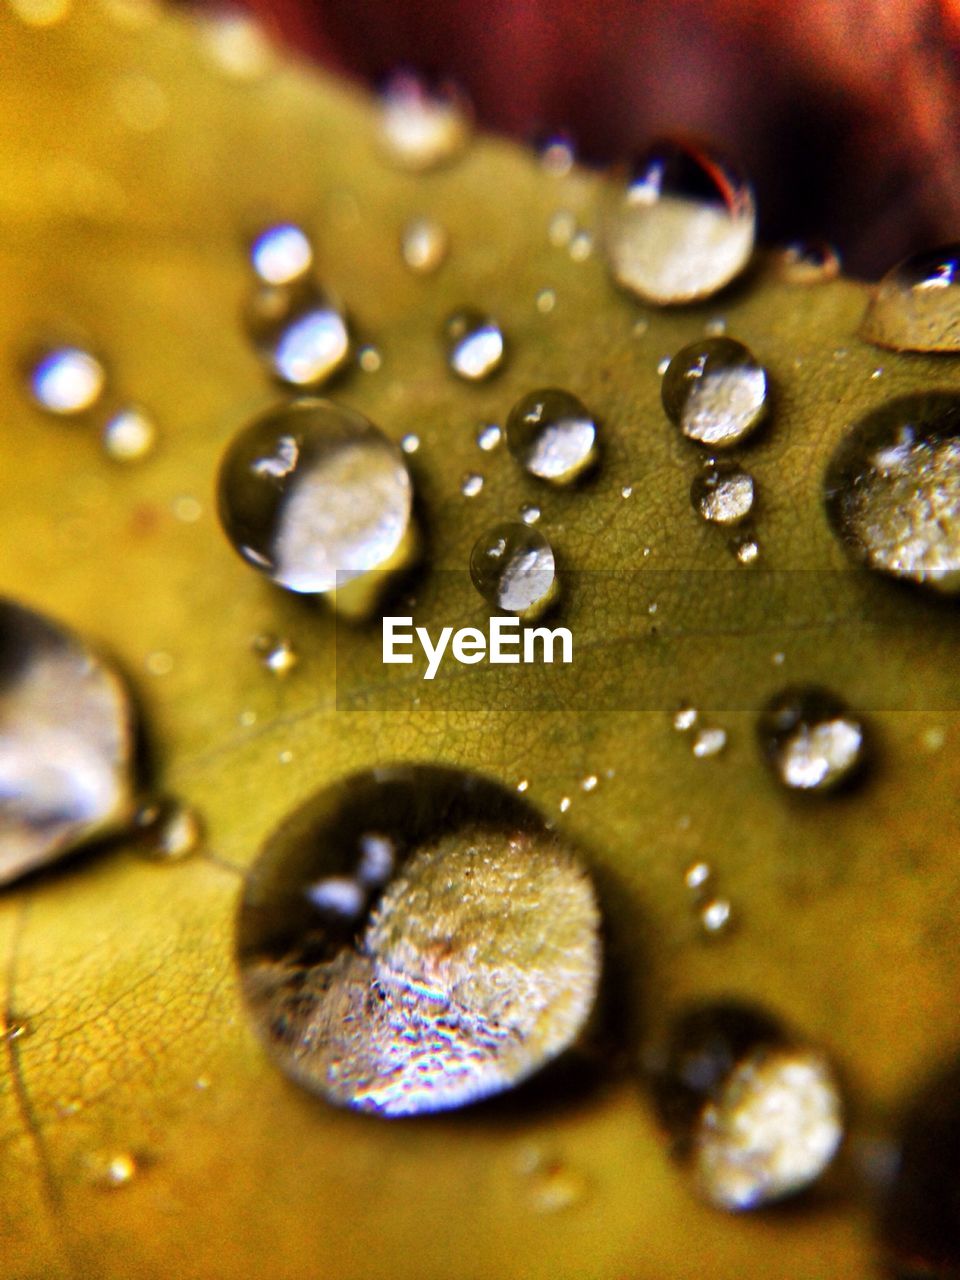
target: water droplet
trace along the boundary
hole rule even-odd
[[[24,1039],[33,1034],[33,1026],[29,1019],[11,1012],[0,1016],[0,1042],[8,1043]]]
[[[140,408],[129,406],[118,411],[110,417],[103,428],[102,441],[104,452],[116,462],[129,462],[138,461],[149,455],[155,446],[157,435],[156,425],[152,418]]]
[[[533,504],[524,504],[520,509],[519,513],[522,520],[525,524],[530,525],[536,524],[541,519],[541,509],[537,506]]]
[[[255,637],[253,644],[254,652],[258,655],[263,666],[274,675],[285,678],[298,665],[299,655],[289,640],[271,635],[265,634]]]
[[[699,1193],[717,1208],[735,1212],[753,1209],[796,1194],[811,1186],[831,1164],[843,1137],[843,1110],[838,1086],[825,1055],[797,1042],[771,1017],[760,1010],[730,1002],[699,1006],[677,1019],[667,1045],[653,1065],[655,1095],[661,1118],[676,1138],[678,1155],[689,1164]]]
[[[88,1159],[95,1183],[106,1189],[113,1190],[129,1185],[136,1177],[138,1166],[135,1158],[130,1152],[108,1152],[96,1154]]]
[[[501,428],[496,423],[483,425],[478,431],[476,439],[477,443],[481,450],[488,452],[496,448],[499,444],[502,438],[502,433]]]
[[[677,709],[673,718],[673,724],[675,729],[681,732],[685,732],[693,728],[697,722],[698,718],[698,711],[693,705],[685,704]]]
[[[583,1202],[587,1193],[587,1184],[582,1175],[558,1161],[541,1162],[531,1171],[528,1192],[530,1204],[534,1211],[540,1213],[555,1213],[568,1210]]]
[[[946,732],[941,726],[929,726],[923,730],[920,736],[920,741],[923,748],[932,753],[939,751],[944,746],[946,739]]]
[[[557,485],[568,485],[595,462],[597,454],[597,423],[579,399],[566,391],[555,389],[543,389],[527,393],[511,408],[506,425],[507,445],[513,455],[530,474]]]
[[[218,494],[220,519],[231,543],[244,559],[283,588],[299,593],[327,593],[373,571],[399,567],[411,555],[412,523],[412,484],[401,451],[361,414],[325,400],[303,399],[271,409],[239,432],[228,447],[219,469]]]
[[[267,228],[256,237],[250,249],[250,261],[256,275],[267,285],[276,286],[290,285],[305,276],[313,265],[314,258],[313,247],[308,236],[299,226],[289,223],[281,223]]]
[[[576,232],[577,222],[573,213],[568,210],[558,210],[552,216],[548,225],[548,237],[551,244],[557,248],[567,248]]]
[[[730,166],[712,153],[679,142],[663,141],[654,145],[637,163],[628,182],[607,217],[605,244],[610,267],[616,282],[645,301],[661,305],[685,303],[711,296],[742,272],[752,254],[755,235],[755,205],[750,185]]]
[[[473,382],[485,380],[497,372],[501,366],[504,358],[505,345],[503,335],[496,321],[475,310],[463,309],[450,316],[446,322],[447,358],[450,369],[464,380]]]
[[[877,380],[883,376],[884,372],[883,367],[878,367],[873,370],[870,376],[872,380]]]
[[[554,309],[556,302],[556,294],[554,290],[550,289],[544,289],[539,291],[536,297],[536,302],[537,310],[542,314],[548,314]]]
[[[554,553],[545,535],[525,524],[507,522],[494,526],[481,535],[474,546],[470,561],[471,578],[480,594],[495,608],[531,620],[541,615],[556,599],[558,588]]]
[[[274,66],[275,54],[263,29],[253,17],[238,10],[226,8],[200,15],[195,13],[204,47],[213,64],[222,74],[235,81],[249,83],[262,79]]]
[[[421,216],[413,219],[405,225],[401,234],[401,253],[404,263],[415,274],[428,275],[437,271],[446,259],[449,249],[449,237],[445,228],[433,218]]]
[[[937,391],[895,398],[863,417],[841,442],[827,469],[824,482],[826,506],[831,525],[852,558],[885,573],[950,593],[960,590],[960,395]]]
[[[708,935],[716,935],[730,929],[732,910],[729,900],[722,898],[715,898],[704,904],[700,912],[700,918],[703,929]]]
[[[717,727],[706,727],[699,730],[693,739],[692,748],[693,755],[698,758],[708,758],[720,754],[725,748],[727,744],[727,735],[724,729]]]
[[[762,751],[780,781],[792,790],[826,792],[851,779],[863,765],[865,754],[865,732],[863,724],[836,695],[815,686],[797,686],[780,691],[767,705],[758,720],[757,730]]]
[[[594,238],[591,232],[585,229],[580,229],[575,232],[569,243],[568,250],[571,260],[575,262],[582,262],[586,260],[592,255],[594,248]]]
[[[379,141],[385,156],[397,167],[412,172],[423,172],[453,161],[465,151],[472,133],[472,113],[462,93],[449,83],[433,85],[409,71],[400,71],[390,76],[382,92],[380,102]]]
[[[758,428],[767,416],[769,406],[767,374],[746,347],[734,339],[723,337],[698,340],[685,347],[672,358],[664,375],[661,390],[663,406],[667,415],[689,439],[712,448],[724,448],[740,444]]]
[[[691,486],[691,499],[694,509],[707,522],[733,526],[745,519],[752,512],[755,495],[754,478],[734,464],[718,463],[711,466],[695,476]]]
[[[466,497],[471,498],[476,496],[482,491],[484,483],[484,477],[477,473],[469,473],[463,477],[461,484],[461,493]]]
[[[735,545],[735,554],[739,563],[743,565],[750,565],[755,563],[759,557],[759,547],[756,541],[752,539],[747,539]]]
[[[420,442],[419,437],[412,433],[408,433],[402,437],[400,444],[402,451],[407,454],[411,454],[416,453],[420,446]]]
[[[380,351],[375,347],[369,344],[360,348],[357,354],[358,363],[360,367],[364,372],[371,373],[378,372],[382,365],[382,357]]]
[[[570,135],[562,131],[558,131],[540,140],[537,147],[541,167],[553,176],[562,177],[570,173],[576,160],[575,146]]]
[[[345,363],[350,351],[350,339],[345,316],[307,280],[285,286],[260,286],[249,299],[245,315],[246,328],[260,358],[273,377],[292,387],[316,388],[329,380]]]
[[[869,305],[861,329],[861,336],[874,344],[899,350],[960,352],[960,244],[954,243],[908,257],[888,272],[877,287]]]
[[[559,810],[562,815],[568,812],[571,806],[571,800],[569,796],[563,796],[559,802]]]
[[[712,869],[708,863],[701,861],[697,861],[689,866],[684,873],[684,882],[688,890],[698,895],[705,887],[712,876]]]
[[[123,827],[131,817],[134,764],[132,711],[127,691],[114,671],[75,636],[48,619],[7,599],[0,601],[0,881],[5,884],[36,868],[50,864],[81,844]]]
[[[202,504],[192,495],[187,494],[176,497],[172,504],[172,510],[175,518],[184,523],[195,523],[201,518],[203,511]]]
[[[173,799],[159,798],[143,804],[136,814],[136,825],[145,831],[146,838],[142,847],[144,855],[153,861],[166,862],[180,861],[195,853],[202,843],[203,827],[200,817],[194,809]]]
[[[625,486],[621,488],[621,496],[623,499],[627,499],[631,497],[633,493],[633,486]]]
[[[238,949],[244,995],[255,1024],[276,1062],[296,1082],[334,1103],[384,1115],[410,1115],[458,1107],[511,1087],[569,1048],[579,1036],[594,1005],[600,969],[599,915],[592,887],[573,852],[520,797],[497,784],[454,770],[421,766],[385,767],[351,777],[321,792],[287,819],[269,840],[251,870],[238,919]],[[368,894],[360,919],[329,901],[318,905],[308,890],[331,876],[356,880],[362,841],[371,832],[390,841],[397,861],[388,881]]]
[[[776,269],[778,277],[788,284],[825,284],[830,280],[835,280],[840,273],[840,256],[831,244],[827,244],[826,240],[804,240],[787,246],[776,258]]]
[[[30,387],[36,403],[47,412],[59,416],[73,416],[83,414],[92,408],[100,398],[106,385],[106,371],[100,360],[88,351],[72,346],[62,346],[45,351],[33,362],[30,372]]]
[[[521,779],[517,784],[516,790],[521,793],[526,792],[529,786],[529,781],[526,779]]]
[[[717,337],[722,336],[726,333],[727,325],[725,320],[721,317],[717,317],[707,322],[704,327],[704,334],[708,337]]]

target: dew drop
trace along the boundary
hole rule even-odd
[[[594,238],[591,232],[582,228],[575,232],[569,243],[568,250],[571,260],[578,263],[585,261],[592,256],[594,248]]]
[[[483,381],[492,376],[500,369],[504,359],[505,345],[502,332],[496,321],[473,309],[463,309],[450,316],[446,323],[447,359],[450,369],[459,377],[466,381],[473,382]]]
[[[506,425],[507,445],[513,455],[530,474],[557,485],[569,485],[595,462],[597,454],[597,422],[579,399],[568,392],[556,389],[543,389],[527,393],[511,408]]]
[[[688,439],[713,448],[724,448],[740,444],[759,427],[767,416],[769,405],[767,373],[744,345],[731,338],[719,337],[699,340],[685,347],[671,359],[663,377],[661,392],[664,411]]]
[[[412,538],[412,483],[401,451],[361,414],[326,400],[304,399],[272,408],[240,431],[228,446],[219,471],[218,500],[221,523],[234,549],[250,564],[280,586],[298,593],[327,593],[373,571],[400,567],[410,557]]]
[[[402,438],[400,442],[400,446],[403,452],[409,455],[416,453],[420,446],[420,442],[419,437],[412,433],[407,433]]]
[[[748,183],[725,161],[705,150],[679,142],[659,141],[638,162],[607,217],[605,243],[610,268],[616,282],[644,301],[661,305],[686,303],[711,296],[742,272],[753,252],[756,219],[753,193]]]
[[[0,1042],[9,1043],[27,1038],[33,1034],[33,1025],[29,1019],[11,1012],[0,1015]]]
[[[350,338],[345,315],[307,280],[284,286],[261,285],[248,300],[245,316],[246,329],[262,363],[272,376],[285,385],[300,388],[317,388],[330,379],[345,363],[350,353]]]
[[[577,220],[571,211],[563,209],[555,212],[552,216],[548,225],[548,237],[551,245],[557,248],[568,248],[577,228]]]
[[[881,280],[869,304],[861,329],[861,336],[874,344],[897,350],[960,352],[960,244],[954,243],[933,250],[920,252],[901,261]]]
[[[698,712],[696,708],[689,704],[685,704],[678,708],[673,717],[673,723],[674,727],[677,731],[684,732],[688,731],[696,725],[698,718]]]
[[[92,408],[100,398],[106,386],[106,371],[100,360],[90,352],[74,346],[63,346],[43,351],[30,368],[29,384],[34,399],[39,407],[52,414],[65,417],[83,414]]]
[[[443,265],[449,250],[449,236],[445,228],[439,222],[429,217],[421,216],[413,219],[404,226],[401,235],[401,256],[408,269],[417,275],[431,275]]]
[[[267,228],[256,237],[250,249],[250,259],[254,272],[264,284],[274,286],[289,285],[303,278],[311,269],[314,259],[313,247],[307,234],[297,225],[290,223],[280,223]]]
[[[541,167],[552,176],[563,177],[570,173],[576,161],[575,146],[570,135],[559,130],[540,140],[537,147]]]
[[[378,137],[382,152],[393,165],[409,172],[423,172],[451,162],[466,150],[472,134],[472,113],[462,93],[449,83],[433,85],[410,71],[399,71],[388,78],[381,95]]]
[[[553,311],[556,304],[556,292],[552,289],[541,289],[536,296],[536,306],[538,311],[542,314],[548,314]]]
[[[555,601],[558,591],[554,553],[546,537],[539,531],[525,524],[505,522],[494,526],[483,533],[474,545],[470,560],[470,575],[479,593],[495,608],[528,620],[537,618]]]
[[[536,524],[541,519],[541,509],[537,506],[533,504],[525,504],[521,506],[519,514],[523,522],[528,525]]]
[[[725,335],[727,327],[726,321],[721,317],[717,317],[707,322],[704,327],[704,334],[708,337],[717,337]]]
[[[960,591],[960,395],[936,391],[895,398],[863,417],[841,442],[827,468],[824,481],[826,507],[831,526],[852,558],[886,574],[949,593]]]
[[[704,727],[697,732],[692,743],[692,754],[698,758],[709,758],[720,754],[725,748],[727,744],[727,734],[724,729],[717,727]]]
[[[587,1196],[587,1183],[580,1173],[557,1161],[548,1161],[540,1164],[531,1171],[528,1192],[530,1206],[536,1213],[549,1214],[566,1211],[579,1205]]]
[[[843,1110],[838,1086],[825,1055],[796,1041],[774,1019],[761,1010],[730,1002],[699,1006],[682,1015],[674,1024],[667,1045],[653,1064],[654,1091],[661,1119],[675,1138],[678,1154],[691,1169],[695,1186],[705,1200],[721,1210],[740,1211],[754,1209],[801,1192],[819,1179],[838,1151],[843,1135]]]
[[[624,499],[628,499],[632,496],[633,492],[633,486],[623,486],[621,489],[621,497]]]
[[[711,936],[729,931],[731,925],[732,909],[729,900],[722,898],[714,898],[704,904],[700,911],[700,919],[704,932]]]
[[[521,779],[517,784],[516,789],[518,792],[523,793],[527,791],[529,786],[529,781],[526,779]]]
[[[594,791],[598,785],[598,777],[594,774],[589,774],[582,779],[580,785],[582,790],[587,793]]]
[[[736,465],[720,462],[710,466],[695,477],[691,486],[691,501],[695,511],[707,522],[729,526],[742,522],[752,512],[755,495],[754,478]]]
[[[477,473],[468,473],[463,478],[461,485],[461,493],[468,498],[472,498],[478,495],[482,491],[484,484],[484,477]]]
[[[738,562],[743,565],[752,565],[759,559],[759,546],[755,540],[749,538],[740,542],[735,546],[734,551]]]
[[[564,796],[560,799],[558,807],[561,814],[564,814],[568,812],[571,806],[571,798],[568,796]]]
[[[841,264],[839,255],[835,248],[825,241],[813,240],[790,244],[779,253],[775,260],[777,276],[786,283],[800,285],[811,285],[829,282],[839,275]]]
[[[203,837],[203,825],[197,812],[189,806],[168,798],[161,798],[142,805],[136,816],[137,826],[145,830],[146,836],[143,846],[143,854],[151,860],[159,862],[179,862],[192,855],[200,848]]]
[[[766,706],[758,719],[757,732],[763,754],[781,783],[792,790],[815,792],[831,791],[852,778],[863,766],[865,754],[865,730],[862,721],[852,713],[841,699],[827,690],[814,686],[796,686],[780,691]]]
[[[129,1185],[136,1177],[138,1166],[135,1158],[130,1152],[104,1152],[90,1157],[89,1162],[94,1182],[104,1189],[115,1190]]]
[[[112,460],[122,463],[140,461],[152,452],[156,444],[157,430],[154,420],[143,410],[134,406],[128,406],[114,413],[103,426],[102,443],[104,451]]]
[[[75,636],[48,619],[9,600],[0,600],[0,884],[7,883],[38,867],[51,864],[81,844],[125,826],[132,814],[134,770],[133,716],[128,693],[115,672]]]
[[[256,636],[253,642],[253,648],[264,668],[272,674],[282,678],[290,674],[299,663],[299,655],[290,640],[267,634]]]
[[[380,767],[326,788],[286,820],[267,842],[250,873],[239,913],[237,943],[243,991],[254,1024],[279,1067],[295,1081],[336,1104],[388,1116],[420,1114],[458,1107],[510,1088],[568,1049],[579,1038],[595,1001],[600,968],[599,915],[593,889],[575,854],[518,795],[492,782],[456,770],[419,766]],[[357,883],[363,842],[371,833],[390,842],[396,861],[385,884],[369,890],[359,915],[352,896],[345,914],[337,902],[309,891],[336,876]]]
[[[476,439],[480,449],[486,452],[494,450],[500,444],[502,437],[502,433],[501,428],[496,423],[483,425],[478,431]]]

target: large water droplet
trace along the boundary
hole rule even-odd
[[[740,444],[757,430],[767,416],[769,405],[767,373],[744,345],[729,337],[699,339],[680,350],[670,361],[661,384],[662,402],[667,415],[689,439],[712,448],[726,448]]]
[[[856,424],[835,452],[825,475],[825,500],[830,523],[852,557],[890,575],[953,593],[960,588],[960,396],[947,391],[898,397],[868,414]]]
[[[915,254],[900,262],[881,280],[869,304],[861,329],[861,336],[878,345],[898,350],[960,352],[960,244],[954,243],[936,249]]]
[[[570,1047],[580,1036],[594,1003],[600,970],[599,915],[591,883],[572,851],[514,791],[457,770],[402,765],[355,775],[323,791],[292,815],[270,838],[250,873],[238,920],[238,947],[244,993],[258,1031],[281,1068],[298,1083],[337,1104],[393,1117],[455,1108],[509,1088]],[[390,859],[375,885],[362,881],[365,846],[372,840],[389,849]],[[360,887],[348,895],[329,892],[331,880]]]
[[[406,265],[414,274],[426,275],[434,273],[444,263],[449,247],[449,237],[444,227],[434,219],[427,217],[416,217],[404,226],[401,237],[401,254]]]
[[[466,381],[477,382],[489,378],[502,366],[505,350],[504,337],[496,321],[473,309],[463,309],[449,317],[445,326],[448,364],[452,371]]]
[[[106,385],[106,371],[100,360],[90,352],[75,346],[63,346],[42,352],[32,364],[29,375],[30,389],[37,404],[46,411],[57,416],[73,416],[83,414],[92,408],[100,398]]]
[[[555,557],[549,542],[540,531],[523,523],[504,522],[484,532],[474,545],[470,561],[471,577],[478,591],[495,608],[531,620],[541,615],[557,597],[557,587]]]
[[[0,600],[0,883],[6,883],[35,868],[53,862],[82,843],[120,828],[132,816],[133,752],[132,711],[126,691],[116,674],[76,637],[44,617],[7,600]]]
[[[247,330],[262,361],[271,374],[281,382],[294,387],[315,388],[328,381],[344,364],[350,352],[350,338],[345,315],[306,279],[287,286],[263,285],[254,292],[247,305],[245,319]]]
[[[676,1140],[678,1154],[689,1162],[699,1194],[718,1208],[735,1211],[750,1210],[805,1190],[823,1174],[838,1150],[843,1134],[842,1103],[831,1067],[822,1053],[793,1041],[776,1021],[761,1011],[734,1002],[699,1006],[677,1020],[664,1052],[654,1064],[654,1086],[660,1114]]]
[[[370,571],[397,567],[410,552],[412,485],[402,452],[361,414],[325,400],[304,399],[269,410],[237,434],[224,454],[218,481],[219,514],[228,538],[242,557],[280,586],[300,593],[327,593]]]
[[[863,765],[865,752],[865,732],[863,724],[836,695],[816,686],[799,686],[783,690],[768,703],[758,721],[758,736],[764,754],[780,781],[792,790],[826,792],[851,779]]]
[[[714,463],[696,476],[691,484],[691,499],[694,509],[707,522],[725,525],[734,525],[744,520],[753,510],[755,489],[753,477],[734,464],[724,463]]]
[[[250,249],[250,260],[255,273],[265,284],[276,286],[288,285],[304,277],[313,265],[313,248],[308,236],[299,226],[289,223],[280,223],[267,228],[256,237]]]
[[[655,144],[637,163],[626,186],[608,215],[605,239],[608,259],[615,280],[645,301],[660,304],[686,303],[711,296],[743,271],[752,254],[755,235],[755,207],[751,187],[731,166],[707,151],[680,142],[664,141]]]
[[[570,484],[596,460],[597,423],[580,400],[569,392],[557,389],[543,389],[527,393],[511,408],[506,425],[507,444],[511,452],[528,472],[537,477],[558,485]]]
[[[384,154],[397,167],[413,172],[422,172],[452,161],[466,149],[472,133],[472,113],[464,96],[450,84],[432,86],[415,74],[404,70],[391,76],[384,87],[380,103],[379,140]]]

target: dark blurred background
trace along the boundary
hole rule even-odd
[[[570,130],[582,161],[601,165],[626,158],[654,134],[681,129],[712,138],[748,169],[757,190],[763,239],[769,243],[822,236],[836,244],[850,273],[874,277],[908,251],[960,238],[960,0],[487,0],[234,0],[260,17],[277,36],[329,68],[373,83],[400,64],[456,79],[473,99],[481,125],[525,139],[556,128]]]

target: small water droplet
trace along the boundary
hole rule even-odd
[[[510,1088],[570,1047],[582,1030],[595,1001],[600,969],[599,914],[591,884],[572,851],[515,792],[460,771],[422,766],[380,767],[328,787],[286,820],[268,841],[250,872],[238,919],[237,944],[244,996],[255,1026],[280,1068],[299,1084],[336,1104],[391,1117],[456,1108]],[[358,883],[362,839],[371,833],[390,841],[397,861],[385,884],[369,891],[359,917],[310,895],[309,889],[338,876]]]
[[[709,935],[715,935],[725,932],[730,928],[732,911],[730,901],[724,898],[715,898],[704,904],[700,912],[700,918],[703,929]]]
[[[593,774],[588,774],[581,781],[581,789],[585,792],[589,793],[595,790],[599,782],[597,775]]]
[[[649,329],[649,321],[646,317],[642,317],[634,321],[632,328],[632,333],[634,337],[639,338],[645,336]]]
[[[256,636],[253,642],[253,648],[265,669],[277,676],[284,677],[290,674],[299,663],[299,654],[288,639],[267,634]]]
[[[291,284],[305,276],[313,265],[314,255],[310,239],[300,226],[290,223],[280,223],[264,229],[254,240],[250,249],[250,261],[256,275],[267,285],[282,286]]]
[[[570,135],[559,130],[540,140],[537,147],[541,167],[552,176],[563,177],[570,173],[576,161],[575,146]]]
[[[261,361],[273,377],[287,385],[300,388],[316,388],[328,381],[345,363],[350,353],[350,338],[345,315],[306,279],[285,286],[259,285],[248,301],[244,318],[247,331]]]
[[[187,494],[176,497],[172,504],[172,509],[175,519],[188,524],[196,523],[201,517],[203,513],[202,504],[192,495]]]
[[[667,140],[655,144],[636,164],[628,181],[608,213],[605,241],[608,260],[615,281],[647,302],[663,305],[689,302],[711,296],[743,271],[753,252],[756,219],[753,194],[747,181],[717,155],[683,143]]]
[[[552,215],[548,227],[548,235],[551,245],[557,248],[567,248],[576,232],[577,222],[573,213],[568,210],[559,210]]]
[[[671,356],[665,356],[657,363],[657,373],[662,378],[665,376],[671,364]]]
[[[525,524],[507,522],[496,525],[484,532],[477,541],[471,554],[470,565],[471,578],[478,591],[493,607],[529,620],[539,617],[556,599],[558,588],[554,553],[545,535]]]
[[[592,255],[594,248],[594,238],[591,232],[585,229],[579,229],[574,234],[569,243],[568,250],[571,260],[578,263],[586,260]]]
[[[258,717],[256,711],[250,709],[246,709],[239,714],[238,719],[238,723],[244,727],[251,727],[257,723]]]
[[[175,663],[173,656],[169,652],[157,650],[147,654],[144,664],[146,671],[151,675],[158,677],[166,676],[174,669]]]
[[[704,327],[704,335],[708,337],[717,337],[725,335],[727,327],[726,320],[721,317],[717,317],[707,322]]]
[[[703,861],[697,861],[687,867],[684,873],[684,881],[686,888],[697,895],[703,890],[712,876],[712,869],[709,864]]]
[[[960,351],[960,244],[953,243],[908,257],[898,264],[881,280],[869,304],[861,329],[861,336],[874,344],[894,349],[926,352],[939,351]]]
[[[138,1169],[136,1158],[130,1152],[105,1152],[90,1157],[89,1162],[94,1181],[104,1189],[115,1190],[129,1185],[137,1175]]]
[[[406,563],[412,549],[412,483],[401,451],[361,414],[329,401],[306,399],[279,405],[256,419],[234,437],[221,462],[217,485],[220,520],[231,543],[243,559],[283,588],[300,593],[328,593],[376,570],[392,569]]]
[[[693,705],[685,704],[678,708],[673,717],[673,725],[675,729],[681,732],[685,732],[693,728],[697,722],[698,718],[698,711]]]
[[[503,335],[496,321],[475,310],[463,309],[450,316],[446,323],[447,357],[448,365],[455,374],[466,381],[472,382],[483,381],[497,372],[503,363],[505,348]]]
[[[476,437],[477,443],[481,450],[489,452],[496,448],[500,444],[502,437],[502,431],[498,424],[492,423],[481,426]]]
[[[62,346],[44,351],[32,364],[29,379],[31,392],[36,403],[44,410],[54,415],[67,417],[83,414],[92,408],[100,398],[106,386],[106,371],[100,360],[90,352],[74,346]]]
[[[0,1041],[8,1043],[24,1039],[33,1034],[33,1026],[29,1019],[11,1012],[7,1012],[0,1021]]]
[[[542,1163],[531,1171],[528,1193],[531,1206],[536,1213],[558,1213],[574,1208],[586,1198],[587,1184],[582,1175],[557,1160]]]
[[[127,690],[111,667],[74,635],[54,622],[9,600],[0,600],[0,821],[0,884],[11,882],[32,869],[52,863],[81,844],[124,827],[131,817],[134,767],[133,714]]]
[[[136,815],[137,826],[144,830],[146,837],[142,846],[143,855],[151,860],[161,862],[181,861],[195,853],[200,847],[203,837],[203,827],[200,817],[194,809],[173,799],[159,798],[142,804]]]
[[[571,800],[569,796],[563,796],[560,800],[558,808],[562,814],[568,812],[571,806]]]
[[[736,1212],[754,1209],[800,1192],[819,1180],[840,1148],[844,1129],[842,1100],[830,1065],[823,1053],[795,1041],[778,1022],[762,1010],[732,1002],[700,1005],[676,1019],[667,1044],[653,1062],[653,1084],[660,1117],[676,1139],[678,1155],[690,1166],[696,1188],[706,1201],[718,1208]]]
[[[461,484],[461,493],[466,497],[471,498],[476,496],[482,491],[484,484],[484,477],[478,473],[469,473],[463,477]]]
[[[829,282],[839,275],[841,264],[839,255],[835,248],[824,240],[812,240],[793,243],[784,248],[775,259],[777,276],[784,282],[799,285],[811,285]]]
[[[412,433],[407,433],[401,439],[400,444],[402,451],[407,454],[411,454],[416,453],[420,446],[420,442],[419,437]]]
[[[712,448],[724,448],[740,444],[754,432],[766,418],[769,409],[768,382],[766,373],[746,347],[732,338],[701,339],[685,347],[672,358],[664,376],[661,389],[663,406],[667,415],[689,439]]]
[[[625,486],[621,488],[621,496],[623,499],[627,499],[631,497],[633,493],[633,486]]]
[[[537,506],[533,504],[523,504],[520,509],[519,513],[522,520],[525,524],[530,525],[536,524],[541,519],[541,509]]]
[[[755,540],[749,538],[735,545],[735,554],[739,563],[743,565],[750,565],[755,563],[759,557],[759,546]]]
[[[433,218],[422,216],[413,219],[405,225],[401,234],[401,253],[404,263],[414,274],[429,275],[439,270],[446,258],[449,250],[449,236],[445,228]]]
[[[383,154],[397,167],[412,172],[423,172],[451,162],[463,154],[469,143],[472,132],[472,113],[464,95],[450,83],[432,84],[410,71],[400,71],[390,76],[381,92],[378,137]]]
[[[507,445],[513,455],[530,474],[557,485],[569,485],[595,462],[597,454],[597,423],[580,400],[568,392],[556,389],[543,389],[527,393],[511,408],[506,425]]]
[[[883,367],[878,367],[873,370],[870,376],[872,380],[876,380],[880,379],[884,375],[884,371]]]
[[[725,748],[727,744],[727,734],[724,729],[717,727],[704,727],[697,732],[692,743],[692,754],[698,758],[708,758],[720,754]]]
[[[105,453],[113,460],[119,462],[129,462],[140,461],[153,451],[157,437],[156,423],[144,410],[130,405],[118,411],[109,418],[102,431],[102,442]]]
[[[937,391],[898,397],[875,409],[853,426],[832,457],[824,478],[825,501],[831,525],[851,557],[879,571],[950,593],[960,590],[960,395]]]
[[[523,793],[527,791],[529,786],[529,781],[526,779],[521,779],[517,784],[516,788],[518,792]]]
[[[552,289],[541,289],[536,296],[536,306],[538,311],[542,314],[549,314],[554,308],[556,304],[556,292]]]
[[[691,501],[695,511],[707,522],[725,525],[734,525],[744,520],[753,510],[755,489],[753,477],[734,464],[720,462],[712,465],[695,476],[691,486]]]
[[[378,372],[382,365],[382,356],[379,350],[374,346],[368,344],[360,348],[357,354],[357,361],[362,371],[369,373]]]
[[[836,695],[816,686],[798,686],[783,690],[770,700],[758,720],[757,730],[761,749],[780,782],[792,790],[819,792],[831,791],[852,778],[863,767],[865,756],[865,730],[863,724]]]

